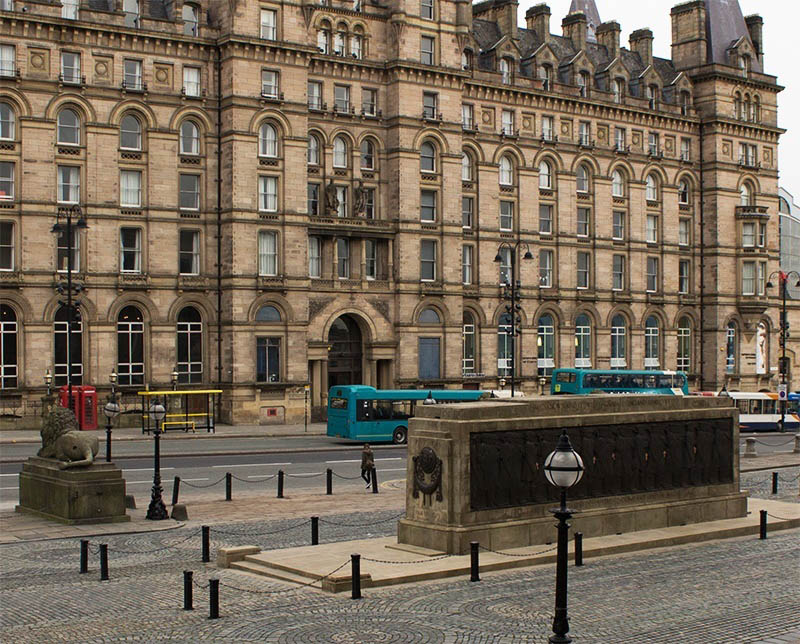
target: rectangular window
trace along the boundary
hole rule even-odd
[[[315,81],[309,81],[307,86],[308,102],[308,109],[321,110],[323,109],[322,94],[322,83]]]
[[[0,76],[12,77],[16,74],[15,53],[15,47],[10,45],[0,45]]]
[[[141,273],[141,229],[137,228],[132,228],[124,227],[120,229],[120,271],[123,273]]]
[[[277,20],[277,13],[275,10],[263,9],[261,11],[261,38],[268,40],[276,40],[277,36],[276,30]]]
[[[137,208],[142,206],[142,175],[141,171],[122,170],[120,173],[120,205],[124,207],[132,207]]]
[[[514,212],[514,203],[507,201],[500,201],[500,230],[505,231],[509,231],[513,230]]]
[[[58,190],[57,201],[60,203],[79,203],[80,197],[80,168],[71,166],[58,166]]]
[[[687,138],[681,138],[681,147],[680,156],[681,160],[686,161],[691,161],[691,140]]]
[[[579,126],[579,144],[585,146],[589,146],[591,142],[591,126],[589,122],[580,121]]]
[[[553,233],[552,222],[553,206],[540,204],[539,209],[539,233],[549,235]]]
[[[422,281],[434,281],[437,275],[436,266],[437,242],[433,240],[421,240],[420,245],[420,275]]]
[[[319,215],[319,206],[320,184],[307,184],[307,210],[309,215]]]
[[[64,229],[59,235],[57,242],[57,270],[60,272],[66,272],[70,270],[69,264],[70,256],[69,249],[70,239]],[[71,255],[72,267],[72,272],[80,272],[80,236],[79,231],[72,229],[71,244],[72,251]]]
[[[12,271],[14,268],[14,223],[5,221],[7,222],[0,221],[0,270],[5,271]]]
[[[62,18],[69,20],[78,20],[79,0],[61,0],[62,8]]]
[[[436,222],[436,206],[437,194],[435,191],[427,190],[422,190],[420,194],[420,220],[426,222]]]
[[[375,188],[363,188],[364,200],[364,214],[366,219],[376,219],[375,200]]]
[[[626,151],[626,129],[617,127],[615,130],[615,147],[617,151]]]
[[[440,378],[440,338],[418,338],[418,374],[420,380],[434,380]]]
[[[756,266],[756,262],[744,262],[742,266],[742,295],[755,295]]]
[[[365,264],[365,277],[368,279],[376,279],[377,267],[377,245],[375,241],[370,239],[364,240]]]
[[[553,117],[549,116],[542,116],[542,137],[547,141],[552,141],[554,136],[554,121]]]
[[[757,146],[753,144],[740,143],[739,149],[740,151],[740,157],[739,161],[740,165],[751,167],[756,167],[757,151]]]
[[[365,116],[377,116],[377,107],[378,93],[376,89],[362,89],[362,111]]]
[[[551,288],[553,285],[553,250],[541,249],[539,252],[539,288]]]
[[[462,245],[462,284],[469,285],[473,283],[473,262],[474,247],[471,245]]]
[[[658,215],[648,214],[646,217],[646,241],[649,243],[658,243]]]
[[[346,279],[350,277],[350,245],[348,239],[339,238],[337,241],[337,274],[340,279]]]
[[[139,26],[140,13],[139,0],[123,0],[124,23],[126,27],[137,29]]]
[[[475,126],[474,115],[474,109],[473,105],[469,104],[462,104],[462,125],[463,129],[469,130],[473,130]]]
[[[473,197],[462,197],[462,228],[472,229],[474,225],[474,201]]]
[[[258,268],[260,276],[276,276],[278,272],[277,259],[277,233],[270,231],[260,231],[258,238]]]
[[[276,212],[278,208],[278,181],[277,177],[260,176],[259,179],[259,210],[266,212]]]
[[[590,227],[591,211],[587,208],[577,208],[577,235],[580,237],[589,237]]]
[[[423,92],[423,118],[433,120],[435,120],[437,116],[438,96],[436,93],[427,92]]]
[[[612,239],[617,240],[623,240],[625,236],[625,212],[621,211],[614,211],[613,216]]]
[[[257,382],[280,382],[280,338],[276,337],[257,337],[257,357],[256,365],[257,369],[256,378]]]
[[[625,256],[621,255],[614,255],[612,259],[612,290],[619,291],[624,290],[626,281],[625,276]]]
[[[336,111],[346,113],[350,111],[350,87],[343,85],[334,85],[334,107]]]
[[[13,200],[15,195],[15,164],[11,162],[0,162],[0,200]]]
[[[764,248],[766,245],[767,225],[764,223],[759,223],[758,228],[758,248]]]
[[[349,217],[348,188],[345,186],[336,186],[336,193],[338,204],[337,213],[337,217],[344,218]]]
[[[589,288],[590,282],[590,254],[586,252],[577,252],[577,289],[585,289]]]
[[[309,277],[314,278],[319,278],[321,275],[321,239],[318,237],[309,237],[308,240],[309,268]]]
[[[515,131],[515,116],[514,111],[510,110],[502,110],[501,117],[501,133],[507,135],[514,135]]]
[[[766,262],[759,262],[757,266],[757,284],[756,284],[758,296],[764,296],[766,293]]]
[[[756,224],[751,222],[746,222],[742,224],[742,246],[746,248],[751,248],[755,246],[755,238]]]
[[[690,263],[688,259],[679,260],[678,289],[679,294],[689,294],[690,274]]]
[[[123,65],[124,74],[123,85],[125,89],[135,91],[142,91],[143,87],[142,68],[142,62],[138,60],[125,59]]]
[[[81,65],[80,54],[69,52],[62,52],[61,57],[61,75],[62,81],[66,84],[81,84]]]
[[[691,239],[691,220],[686,218],[679,219],[678,243],[682,246],[689,246]]]
[[[659,149],[659,134],[651,132],[648,138],[648,153],[652,156],[658,155]]]
[[[199,175],[182,174],[179,177],[180,190],[179,201],[179,206],[181,210],[199,210],[200,206],[200,179]]]
[[[279,98],[279,73],[271,70],[262,70],[261,75],[261,96],[268,98]]]
[[[200,235],[199,231],[187,230],[180,230],[179,237],[179,273],[183,275],[198,275],[200,264]]]
[[[420,41],[420,59],[422,64],[429,65],[434,65],[434,60],[435,38],[428,36],[421,36]]]
[[[499,281],[501,285],[511,283],[511,249],[507,246],[503,246],[498,251],[498,255],[500,256],[499,277]]]
[[[425,19],[432,20],[434,19],[434,0],[420,0],[420,16]]]
[[[659,259],[654,257],[647,257],[646,274],[646,288],[647,292],[655,292],[658,290],[659,278]]]
[[[186,96],[195,97],[199,97],[201,92],[200,79],[200,68],[185,66],[183,69],[183,91]]]

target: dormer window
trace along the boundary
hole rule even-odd
[[[624,94],[624,80],[620,79],[615,79],[612,84],[612,88],[614,100],[614,103],[621,105]]]
[[[740,55],[739,60],[739,66],[741,73],[744,78],[747,78],[751,66],[750,61],[750,56],[745,54],[746,55]]]
[[[552,76],[552,66],[548,64],[544,64],[539,67],[539,77],[543,84],[543,89],[547,91],[551,90]]]
[[[125,20],[125,26],[131,28],[138,28],[139,26],[140,15],[139,0],[123,0],[123,11],[125,15],[124,22]]]
[[[470,70],[472,67],[472,52],[467,49],[462,51],[461,63],[464,70]]]
[[[196,5],[190,4],[184,4],[182,8],[182,16],[184,24],[184,28],[183,31],[184,35],[194,36],[198,36],[199,9]]]
[[[657,85],[648,85],[646,92],[649,108],[654,110],[657,109],[657,105],[659,96],[659,89]]]
[[[582,71],[577,74],[576,81],[579,91],[581,97],[586,98],[588,95],[589,79],[589,75],[586,71]]]
[[[507,58],[501,58],[499,64],[499,69],[501,76],[501,80],[503,84],[509,84],[512,82],[511,65],[511,61]]]
[[[70,20],[78,20],[79,0],[62,0],[62,18]]]
[[[691,97],[688,91],[682,91],[680,95],[681,109],[681,115],[688,115],[691,104]]]

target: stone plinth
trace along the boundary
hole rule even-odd
[[[406,517],[398,525],[398,542],[456,554],[466,553],[472,540],[495,550],[554,542],[556,534],[550,509],[558,505],[558,491],[547,482],[542,469],[545,457],[553,450],[563,427],[587,467],[582,481],[568,492],[569,506],[576,512],[572,527],[590,537],[740,517],[746,515],[746,495],[739,491],[738,412],[728,399],[655,396],[587,396],[583,397],[549,397],[524,401],[487,402],[417,408],[409,433]]]
[[[102,523],[130,521],[125,509],[125,481],[120,470],[113,463],[97,462],[88,467],[60,470],[58,460],[32,457],[24,465],[19,477],[19,503],[15,511],[34,514],[67,524]]]

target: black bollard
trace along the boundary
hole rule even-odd
[[[219,579],[209,579],[209,602],[210,606],[209,615],[209,619],[219,619]]]
[[[228,472],[226,474],[226,496],[225,501],[232,501],[232,473]]]
[[[774,495],[778,494],[778,472],[773,472],[772,475],[772,494]]]
[[[379,490],[378,491],[377,471],[374,465],[371,470],[372,494],[378,494]]]
[[[284,473],[281,469],[278,472],[278,481],[277,498],[284,498],[283,494],[284,484]]]
[[[202,526],[202,562],[206,563],[210,562],[210,526]]]
[[[360,554],[351,554],[351,575],[352,581],[351,585],[352,589],[351,599],[362,599],[361,591],[360,568]]]
[[[760,510],[760,539],[767,539],[767,514],[768,514],[766,510]]]
[[[88,560],[89,540],[80,540],[80,574],[88,573]]]
[[[184,577],[184,601],[183,610],[193,610],[193,588],[192,583],[193,571],[184,571],[183,575]]]
[[[332,469],[328,468],[326,472],[326,495],[332,495]]]
[[[470,567],[471,575],[470,582],[476,582],[480,581],[479,572],[479,543],[474,541],[470,543],[471,553],[470,551],[471,559],[471,563]]]
[[[108,548],[107,544],[100,544],[100,564],[101,572],[100,581],[109,580],[108,559]]]
[[[311,545],[318,545],[319,541],[319,517],[315,516],[311,516]]]
[[[172,493],[172,504],[173,506],[177,504],[179,499],[180,483],[181,480],[179,476],[175,476],[174,479]]]
[[[574,538],[574,556],[575,566],[583,566],[583,561],[582,542],[583,536],[581,532],[576,532]]]

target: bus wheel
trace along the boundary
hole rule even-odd
[[[407,432],[406,428],[402,427],[397,427],[393,433],[393,444],[403,444],[407,442]]]

